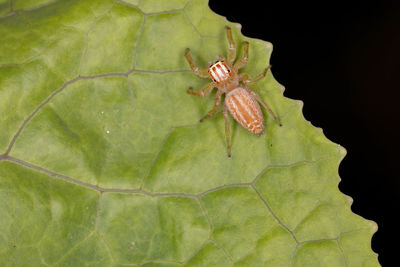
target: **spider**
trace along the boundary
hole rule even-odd
[[[223,56],[219,56],[217,61],[213,64],[209,63],[207,69],[201,69],[196,66],[189,53],[190,49],[186,48],[185,56],[193,72],[197,75],[204,78],[211,78],[212,80],[201,92],[193,91],[191,86],[186,92],[199,97],[204,97],[211,93],[212,89],[218,88],[215,99],[215,104],[212,110],[207,113],[200,121],[201,122],[208,118],[212,117],[216,112],[221,102],[221,95],[226,94],[223,106],[223,111],[225,123],[225,131],[227,151],[228,157],[231,157],[231,151],[228,116],[228,111],[236,121],[251,133],[260,136],[264,131],[264,125],[263,116],[259,105],[257,101],[270,113],[278,124],[282,126],[278,118],[260,96],[246,85],[257,82],[265,76],[271,65],[267,66],[263,72],[253,79],[249,78],[248,74],[244,73],[238,73],[238,70],[246,65],[248,61],[248,54],[249,42],[243,42],[244,52],[244,56],[234,64],[236,53],[236,48],[232,36],[232,32],[230,27],[226,26],[226,32],[229,45],[229,50],[227,60]]]

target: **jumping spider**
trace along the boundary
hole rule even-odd
[[[249,42],[243,42],[244,50],[244,54],[243,58],[234,64],[236,53],[236,48],[232,36],[231,28],[227,26],[226,30],[229,47],[229,51],[227,61],[223,56],[219,56],[219,60],[213,64],[209,64],[207,70],[198,68],[195,64],[189,53],[190,49],[186,48],[185,56],[193,72],[199,76],[205,78],[211,78],[213,81],[206,86],[201,92],[193,91],[191,87],[187,90],[188,93],[196,96],[203,97],[209,94],[213,88],[217,88],[214,108],[206,115],[200,119],[200,122],[214,115],[220,105],[222,94],[226,94],[225,100],[223,106],[223,111],[225,123],[225,131],[228,157],[231,157],[231,152],[228,117],[228,111],[237,122],[250,132],[256,135],[261,135],[264,131],[264,125],[263,116],[259,105],[257,101],[271,114],[276,122],[281,126],[279,119],[275,115],[269,107],[258,94],[251,89],[247,84],[255,83],[264,77],[269,69],[270,65],[260,74],[253,79],[249,79],[248,74],[244,73],[239,74],[238,70],[246,65],[248,61],[248,54]]]

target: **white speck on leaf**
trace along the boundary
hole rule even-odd
[[[132,249],[138,249],[135,245],[135,241],[132,241],[130,244],[129,248]]]

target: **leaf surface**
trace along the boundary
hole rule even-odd
[[[199,91],[210,81],[198,77],[192,73],[183,55],[186,47],[190,47],[192,56],[199,66],[204,67],[218,55],[226,55],[228,47],[224,26],[231,25],[238,50],[238,58],[242,55],[242,41],[250,42],[250,56],[248,64],[242,71],[255,78],[268,64],[273,47],[270,43],[242,36],[239,27],[210,11],[206,0],[141,1],[137,0],[88,0],[82,1],[0,0],[0,215],[0,266],[11,266],[194,266],[380,266],[370,246],[371,235],[376,231],[376,224],[351,213],[351,199],[338,190],[338,165],[346,153],[342,147],[326,139],[321,130],[311,125],[302,115],[302,102],[283,97],[283,88],[270,73],[253,87],[280,117],[284,127],[279,127],[266,112],[267,133],[259,137],[250,134],[231,119],[232,145],[232,159],[226,156],[223,117],[221,113],[203,123],[197,121],[213,107],[213,97],[197,98],[185,93],[189,85]]]

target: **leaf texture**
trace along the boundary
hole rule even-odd
[[[202,123],[197,122],[213,105],[213,97],[196,98],[185,93],[189,85],[200,91],[209,81],[193,75],[183,55],[188,46],[198,66],[204,66],[218,55],[226,55],[228,47],[224,27],[231,25],[238,50],[238,57],[242,56],[242,41],[250,42],[250,63],[242,70],[252,77],[260,73],[268,64],[272,49],[271,43],[242,36],[239,26],[210,11],[206,0],[86,0],[82,1],[16,0],[0,0],[0,266],[7,266],[345,266],[379,266],[376,255],[370,248],[371,237],[377,228],[376,224],[351,213],[351,199],[338,190],[338,166],[345,154],[344,148],[326,139],[321,130],[311,125],[302,115],[302,102],[283,97],[283,88],[270,73],[253,87],[266,101],[282,121],[283,127],[278,127],[266,112],[267,133],[259,137],[252,135],[231,120],[232,138],[232,159],[226,156],[223,117],[221,113]]]

